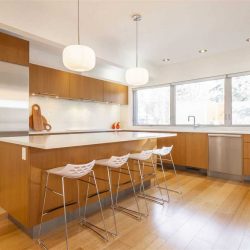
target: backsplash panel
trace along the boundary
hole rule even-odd
[[[91,102],[70,100],[59,99],[48,97],[34,96],[30,96],[30,114],[31,112],[31,108],[33,104],[38,104],[41,108],[42,113],[46,118],[48,122],[52,127],[52,131],[57,131],[89,129],[107,129],[111,128],[112,123],[120,120],[120,105]]]

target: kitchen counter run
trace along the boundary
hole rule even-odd
[[[113,143],[131,141],[160,138],[176,136],[176,133],[167,133],[145,132],[100,132],[96,133],[92,133],[70,134],[46,135],[36,135],[13,137],[6,137],[0,138],[0,141],[34,148],[45,149],[51,149],[72,147],[94,145],[98,144]]]

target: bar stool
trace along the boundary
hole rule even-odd
[[[79,212],[79,216],[81,215],[80,206],[79,185],[79,181],[85,181],[79,178],[81,178],[88,175],[89,180],[87,183],[91,184],[95,186],[99,204],[104,229],[99,228],[106,233],[106,237],[103,236],[95,230],[91,229],[99,234],[103,239],[108,240],[108,233],[106,229],[106,226],[103,214],[98,188],[95,175],[93,168],[95,164],[95,160],[86,164],[74,165],[76,164],[68,164],[65,166],[52,169],[46,171],[47,176],[46,179],[46,183],[44,192],[44,196],[42,210],[40,225],[38,236],[38,244],[43,248],[47,249],[46,245],[40,238],[42,229],[43,217],[51,212],[55,211],[60,208],[64,208],[65,235],[65,237],[67,250],[69,249],[68,234],[67,221],[66,206],[69,205],[78,204]],[[75,179],[77,182],[77,188],[78,198],[77,202],[66,204],[65,191],[65,179]],[[54,194],[62,197],[63,205],[59,207],[50,209],[45,211],[45,206],[47,194],[47,190]],[[49,182],[49,175],[54,175],[61,178],[62,193],[56,191],[52,189],[48,186]],[[90,182],[90,177],[93,181],[95,182]],[[86,202],[85,207],[86,209]],[[85,213],[84,216],[85,218]]]
[[[175,175],[177,175],[175,165],[172,156],[171,151],[172,153],[173,145],[169,147],[161,147],[163,148],[153,150],[153,155],[156,155],[158,161],[159,159],[160,161],[160,163],[159,164],[157,160],[156,163],[156,165],[160,165],[163,173],[165,187],[161,187],[159,188],[174,192],[180,194],[182,193],[176,190],[170,189],[166,185],[167,181],[164,166],[163,161],[170,162],[171,162]],[[168,157],[169,155],[169,159]],[[166,158],[163,158],[164,157]]]
[[[132,177],[130,168],[128,162],[129,154],[126,155],[120,156],[112,156],[111,158],[107,159],[96,160],[96,165],[98,165],[103,166],[107,168],[107,173],[108,179],[107,179],[96,177],[96,179],[102,181],[107,182],[109,187],[107,191],[110,193],[111,205],[111,209],[112,209],[115,228],[115,234],[118,235],[117,224],[115,214],[115,210],[118,210],[140,221],[143,214],[140,211],[139,205],[135,190],[134,182]],[[133,191],[135,202],[137,207],[137,211],[123,207],[118,205],[118,197],[119,189],[121,185],[129,184],[130,182],[133,190]],[[116,190],[116,196],[115,205],[114,202],[112,190],[112,174],[113,172],[118,173],[118,182]],[[129,176],[129,181],[122,183],[120,183],[120,178],[121,174]],[[122,167],[126,164],[127,168]]]
[[[164,202],[168,202],[169,200],[169,194],[167,200],[164,199],[162,194],[157,175],[155,166],[152,158],[153,152],[152,150],[146,150],[148,151],[143,151],[139,153],[130,154],[129,158],[137,162],[138,167],[141,181],[140,190],[140,194],[142,189],[142,196],[141,194],[137,195],[145,200],[145,204],[147,209],[147,215],[149,214],[148,205],[146,201],[147,200],[149,200],[158,204],[163,205],[164,205]],[[157,187],[161,196],[161,198],[156,197],[145,193],[144,181],[146,177],[151,177],[153,176],[154,177],[156,184]],[[145,166],[147,167],[151,167],[153,170],[153,172],[145,174],[144,173]],[[147,161],[149,161],[147,160],[151,159],[151,164],[149,165]]]

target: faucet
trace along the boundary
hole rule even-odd
[[[190,120],[190,118],[193,118],[193,126],[194,128],[198,126],[198,124],[196,124],[196,117],[194,116],[190,116],[192,115],[188,116],[188,123]]]

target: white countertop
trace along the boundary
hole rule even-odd
[[[44,135],[36,135],[12,137],[4,137],[0,138],[0,141],[10,143],[36,148],[43,149],[50,149],[70,147],[81,146],[110,143],[130,141],[148,139],[153,138],[157,138],[172,137],[177,135],[173,133],[135,132],[100,132],[96,133],[92,133],[70,134]]]
[[[34,131],[30,131],[29,134],[32,135],[39,135],[58,134],[62,134],[83,133],[104,132],[125,131],[132,131],[137,132],[135,131],[144,132],[150,131],[155,132],[182,132],[203,133],[210,133],[231,134],[250,134],[250,126],[248,127],[238,127],[230,126],[232,127],[218,126],[199,126],[194,128],[193,126],[171,126],[163,128],[163,127],[154,126],[150,127],[134,126],[135,127],[123,128],[118,130],[110,129],[69,129],[63,130],[41,131],[38,132]]]
[[[193,126],[172,126],[164,128],[150,127],[132,127],[124,130],[129,131],[137,131],[144,132],[148,131],[157,132],[176,132],[174,133],[181,132],[200,133],[209,133],[228,134],[250,134],[250,127],[240,127],[242,128],[236,127],[212,127],[199,126],[194,128]]]
[[[71,129],[61,130],[57,130],[45,131],[47,130],[39,131],[35,131],[31,130],[29,131],[29,135],[39,135],[56,134],[67,134],[80,133],[84,133],[101,132],[112,132],[121,131],[124,129],[108,129],[102,128],[104,129]]]

